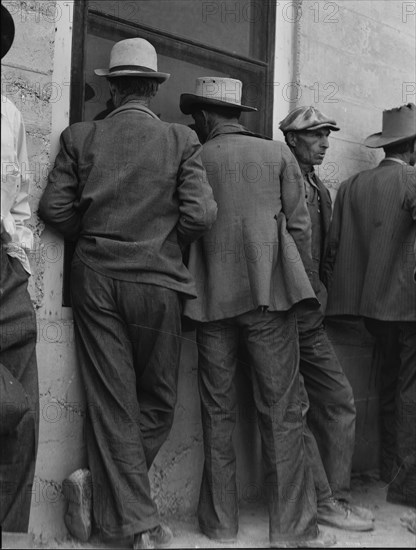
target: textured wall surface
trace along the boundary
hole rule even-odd
[[[37,204],[58,147],[58,135],[68,122],[68,81],[70,62],[71,21],[68,1],[4,1],[13,15],[16,26],[16,37],[13,47],[2,62],[2,92],[13,100],[22,113],[26,124],[32,181],[31,202],[33,214],[30,224],[36,235],[36,245],[31,261],[33,268],[30,290],[38,318],[38,355],[40,386],[40,440],[34,488],[30,529],[40,538],[62,537],[67,533],[63,521],[64,503],[61,491],[61,481],[75,469],[86,465],[83,425],[85,405],[76,362],[71,309],[62,307],[62,280],[63,246],[60,236],[45,227],[36,216]],[[301,104],[313,104],[338,121],[342,130],[331,138],[331,147],[320,173],[334,193],[342,179],[363,168],[374,166],[380,156],[378,152],[363,148],[361,142],[368,134],[381,130],[381,110],[414,100],[414,64],[415,16],[410,13],[414,2],[339,0],[335,2],[318,1],[277,2],[276,60],[274,125],[276,139],[282,138],[276,127],[290,109]],[[161,512],[194,513],[197,501],[203,459],[196,375],[196,350],[193,333],[185,333],[179,381],[179,396],[174,425],[170,436],[150,472],[152,489]],[[250,390],[242,372],[237,377],[240,394],[235,440],[238,457],[238,481],[242,501],[253,502],[262,499],[260,445]],[[331,334],[359,397],[364,399],[362,407],[371,417],[360,413],[359,435],[365,439],[368,433],[365,422],[374,420],[376,414],[371,412],[375,397],[372,389],[371,400],[366,402],[365,384],[372,383],[369,374],[364,382],[359,371],[369,366],[369,342],[353,329],[344,337],[335,326]],[[355,464],[356,469],[371,467],[365,455],[366,443],[357,449]]]

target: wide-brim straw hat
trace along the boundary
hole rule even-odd
[[[409,104],[388,110],[383,110],[382,125],[382,131],[369,136],[364,140],[364,145],[370,148],[378,148],[401,143],[416,138],[416,105],[410,102]]]
[[[9,11],[1,3],[1,59],[6,55],[13,43],[15,34],[15,27],[13,19]]]
[[[133,76],[145,78],[154,78],[160,82],[164,82],[170,77],[170,73],[159,72],[157,65],[157,54],[153,45],[146,40],[141,38],[132,38],[117,42],[112,48],[110,56],[109,69],[97,69],[94,71],[96,75],[111,78],[125,76]]]
[[[291,111],[280,123],[279,126],[280,130],[285,134],[289,132],[306,131],[312,131],[324,128],[327,128],[333,131],[339,131],[340,129],[334,119],[330,118],[314,107],[312,106],[300,106]]]
[[[214,77],[201,77],[196,79],[195,93],[185,93],[180,95],[180,109],[185,114],[191,114],[197,107],[210,106],[217,106],[221,107],[234,108],[240,111],[258,111],[255,107],[246,106],[241,104],[242,88],[242,82],[236,79],[212,76]]]

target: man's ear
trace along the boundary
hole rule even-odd
[[[290,145],[292,147],[296,147],[297,142],[296,135],[294,132],[288,132],[286,135],[286,140],[289,146]]]

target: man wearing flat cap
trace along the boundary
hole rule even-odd
[[[95,70],[97,75],[107,78],[115,109],[102,120],[74,124],[62,132],[60,150],[40,204],[40,216],[69,240],[77,240],[71,275],[72,300],[78,358],[86,392],[87,406],[86,432],[89,469],[79,470],[64,481],[63,488],[69,502],[66,523],[70,531],[82,540],[87,540],[91,530],[88,511],[88,497],[92,485],[93,516],[97,529],[106,538],[134,537],[134,548],[150,548],[169,544],[172,535],[168,527],[161,525],[156,506],[150,494],[148,470],[171,428],[176,400],[181,328],[181,302],[184,297],[196,298],[195,282],[182,260],[182,250],[209,229],[216,217],[217,208],[200,159],[201,146],[195,133],[184,125],[164,123],[148,108],[150,100],[170,75],[158,71],[156,50],[148,41],[137,37],[116,42],[111,52],[109,68]]]
[[[198,134],[204,142],[202,158],[218,204],[218,217],[211,230],[190,246],[188,266],[196,281],[198,298],[185,304],[184,314],[195,322],[198,351],[198,370],[205,458],[198,508],[199,527],[207,537],[220,542],[234,542],[238,532],[238,495],[236,477],[236,458],[232,438],[236,420],[237,401],[234,380],[236,369],[244,366],[239,360],[239,343],[243,342],[246,350],[244,361],[249,370],[258,417],[265,470],[265,490],[269,505],[269,535],[271,546],[331,544],[331,540],[318,538],[313,480],[304,454],[301,403],[299,393],[299,348],[294,308],[301,304],[306,307],[318,304],[307,274],[311,272],[310,221],[304,196],[302,176],[295,158],[285,144],[262,138],[250,132],[239,124],[240,113],[256,110],[241,103],[242,82],[233,78],[202,77],[197,79],[195,93],[181,94],[180,107],[182,112],[193,116]]]
[[[416,507],[416,285],[414,281],[416,234],[416,105],[410,104],[383,111],[381,132],[370,135],[363,143],[369,148],[384,148],[385,157],[377,167],[358,173],[341,184],[335,203],[332,226],[330,232],[325,270],[329,283],[327,315],[352,315],[364,318],[366,326],[376,340],[375,359],[380,370],[381,460],[381,476],[388,484],[387,501]]]
[[[312,250],[314,286],[321,305],[320,309],[299,313],[297,317],[300,348],[300,373],[307,395],[303,392],[304,412],[308,416],[305,428],[305,442],[314,475],[318,504],[318,522],[339,528],[356,531],[373,530],[373,515],[365,509],[348,503],[352,462],[355,442],[355,407],[352,389],[325,331],[324,320],[327,292],[323,282],[323,257],[332,214],[332,206],[329,191],[314,171],[314,166],[321,165],[329,145],[328,139],[330,132],[340,130],[334,121],[312,106],[301,106],[290,112],[280,125],[286,141],[297,160],[303,175],[304,191],[312,225]]]
[[[33,232],[25,225],[31,216],[29,201],[29,169],[27,153],[25,126],[20,112],[10,100],[2,95],[1,100],[1,237],[0,372],[0,522],[3,532],[27,532],[28,528],[38,440],[38,420],[39,398],[36,350],[36,317],[30,296],[27,288],[31,270],[27,252],[33,248]],[[5,7],[1,4],[1,58],[6,55],[13,43],[15,29],[12,16]]]

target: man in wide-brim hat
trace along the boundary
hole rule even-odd
[[[97,69],[95,73],[108,79],[114,110],[102,120],[73,124],[62,133],[60,150],[39,207],[40,216],[68,239],[77,241],[71,276],[72,304],[75,322],[77,353],[86,391],[88,469],[77,470],[64,481],[63,488],[69,504],[65,519],[69,532],[86,541],[91,531],[91,486],[93,516],[99,532],[107,538],[134,536],[134,549],[167,546],[173,536],[169,528],[161,524],[156,505],[150,494],[148,470],[171,428],[176,400],[181,328],[181,298],[196,296],[194,281],[183,262],[182,250],[210,227],[216,216],[216,206],[200,157],[201,146],[194,131],[182,125],[162,122],[149,108],[150,100],[170,74],[158,71],[156,50],[148,41],[139,37],[117,42],[112,49],[108,69]]]
[[[315,295],[307,274],[311,267],[311,226],[305,201],[302,177],[299,167],[285,143],[262,139],[239,124],[240,112],[252,112],[256,109],[242,103],[242,82],[236,79],[212,76],[197,78],[194,93],[181,94],[180,102],[182,112],[193,115],[198,134],[204,142],[202,156],[218,206],[218,217],[210,231],[190,247],[188,266],[196,281],[198,298],[186,302],[183,314],[195,322],[198,348],[198,370],[205,458],[198,509],[199,527],[211,539],[225,543],[235,541],[238,531],[238,507],[236,477],[236,460],[232,437],[237,414],[234,377],[238,362],[239,341],[244,341],[259,419],[269,505],[269,535],[271,545],[289,545],[330,544],[333,540],[317,539],[318,531],[313,480],[310,475],[304,450],[300,409],[288,414],[279,414],[299,402],[298,367],[298,337],[294,312],[295,305],[311,302],[316,305]]]
[[[329,283],[328,315],[353,315],[363,317],[368,329],[376,339],[377,359],[381,382],[381,477],[388,484],[387,501],[416,507],[416,285],[413,279],[415,264],[416,218],[416,106],[410,103],[383,112],[382,131],[369,136],[364,142],[367,147],[384,149],[385,157],[377,167],[360,173],[343,182],[337,194],[329,240],[328,255],[325,269]]]
[[[32,215],[29,202],[30,172],[27,153],[25,125],[20,112],[9,98],[1,95],[1,262],[0,355],[0,387],[1,399],[0,422],[0,522],[3,532],[27,532],[29,524],[32,488],[34,477],[38,437],[38,419],[39,399],[36,351],[37,330],[34,309],[27,287],[31,271],[28,253],[33,247],[33,233],[26,224]],[[1,4],[1,57],[5,56],[12,45],[15,32],[13,18],[6,8]]]

